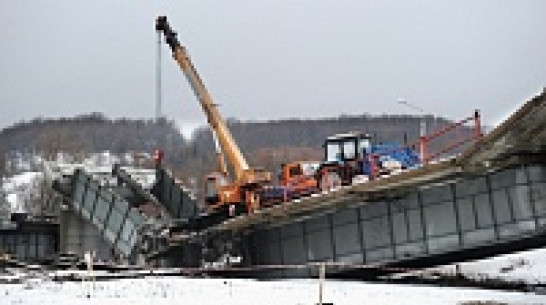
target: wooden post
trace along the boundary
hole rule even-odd
[[[87,275],[86,277],[88,282],[89,288],[88,293],[88,297],[92,297],[90,296],[92,295],[94,290],[95,282],[93,271],[93,259],[95,255],[94,250],[93,252],[89,251],[86,251],[84,255],[84,259],[86,263],[87,267]],[[82,278],[84,278],[83,275]]]
[[[325,263],[323,262],[319,264],[319,303],[317,304],[322,305],[323,303],[323,289],[325,277]]]
[[[474,118],[475,124],[475,138],[476,140],[480,139],[482,135],[481,126],[481,119],[480,114],[478,110],[475,110]]]

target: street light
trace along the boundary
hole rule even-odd
[[[426,124],[425,111],[421,108],[408,102],[407,100],[403,99],[399,99],[398,103],[404,105],[421,113],[422,114],[420,120],[420,128],[419,149],[421,162],[424,164],[428,163],[427,150],[427,148],[426,148],[428,140],[426,136],[426,131],[427,127]]]
[[[399,99],[398,102],[399,104],[404,105],[408,107],[421,113],[422,114],[420,120],[420,137],[424,137],[426,136],[427,128],[426,123],[425,112],[422,108],[412,104],[407,101],[408,100],[403,99]]]

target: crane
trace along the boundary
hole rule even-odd
[[[159,16],[156,21],[156,31],[164,33],[166,43],[171,47],[173,57],[184,74],[191,88],[196,96],[220,146],[222,152],[225,153],[234,171],[234,180],[230,183],[221,183],[217,174],[207,177],[206,189],[208,210],[212,211],[228,207],[237,209],[241,204],[250,213],[259,208],[259,197],[257,191],[261,186],[271,180],[271,174],[263,169],[254,167],[250,167],[229,130],[225,121],[220,114],[217,107],[190,59],[185,47],[181,45],[177,37],[177,33],[172,30],[165,16]]]

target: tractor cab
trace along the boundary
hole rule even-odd
[[[365,153],[369,153],[371,149],[371,138],[368,134],[358,133],[348,133],[346,134],[338,134],[327,138],[324,145],[325,149],[325,163],[341,163],[358,160],[363,158]]]
[[[327,138],[324,145],[325,151],[325,157],[317,173],[317,180],[319,184],[319,188],[325,190],[340,185],[350,185],[355,177],[361,177],[364,173],[365,164],[367,161],[367,154],[371,152],[371,138],[368,134],[352,132],[354,133],[338,134]]]

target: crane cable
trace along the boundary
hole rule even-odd
[[[161,113],[162,93],[161,65],[162,61],[161,60],[161,32],[157,30],[157,50],[156,55],[157,53],[156,64],[156,121],[158,121],[162,115]]]

